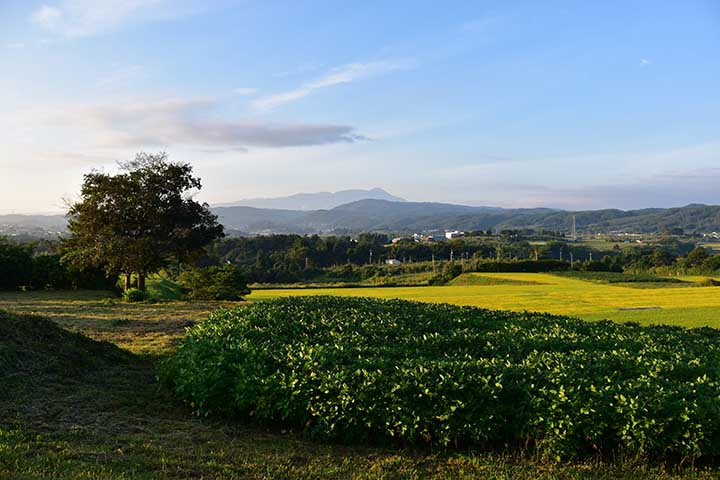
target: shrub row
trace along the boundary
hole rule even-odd
[[[50,254],[34,255],[32,244],[17,244],[0,237],[0,290],[34,289],[38,290],[47,289],[57,290],[64,289],[111,289],[116,280],[115,278],[108,279],[100,269],[90,269],[82,271],[73,268],[62,262],[60,254]]]
[[[643,273],[638,274],[598,271],[574,271],[556,272],[557,275],[569,278],[594,281],[600,283],[689,283],[677,278],[666,277]]]
[[[185,290],[187,299],[196,300],[226,300],[233,301],[242,300],[242,297],[250,293],[245,278],[237,266],[229,265],[223,266],[214,266],[183,271],[178,278],[178,283]]]
[[[545,272],[570,270],[570,262],[558,260],[527,260],[505,261],[488,261],[480,260],[472,263],[467,269],[468,271],[481,272],[505,272],[540,273]]]
[[[393,300],[331,297],[297,297],[245,305],[215,313],[192,329],[176,351],[160,368],[161,378],[198,413],[251,416],[264,421],[281,422],[317,438],[358,442],[390,441],[442,445],[470,445],[493,448],[509,445],[530,446],[549,458],[616,453],[695,458],[720,454],[720,332],[712,329],[688,330],[676,327],[643,327],[606,321],[593,323],[541,313],[518,313]]]

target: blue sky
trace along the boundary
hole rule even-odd
[[[717,0],[445,2],[429,1],[341,1],[49,0],[40,2],[1,0],[0,13],[0,212],[57,212],[78,193],[82,175],[95,167],[113,172],[117,161],[132,158],[134,152],[166,150],[173,160],[191,162],[205,185],[198,198],[212,203],[301,192],[381,187],[406,199],[515,207],[547,206],[573,209],[675,206],[695,202],[720,204],[720,4]]]

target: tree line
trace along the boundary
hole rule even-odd
[[[344,276],[349,280],[363,279],[372,274],[381,275],[390,274],[390,270],[412,272],[437,268],[432,262],[461,262],[466,271],[548,271],[560,268],[620,272],[646,272],[655,270],[659,273],[681,272],[710,274],[719,270],[720,256],[713,256],[705,249],[673,240],[659,246],[640,246],[625,250],[599,251],[586,246],[558,240],[549,241],[537,246],[519,235],[485,235],[440,242],[423,243],[407,240],[391,243],[390,238],[383,234],[367,233],[354,238],[347,236],[329,236],[273,235],[222,239],[210,245],[200,263],[206,265],[232,264],[238,266],[252,282],[267,283],[286,283],[311,280],[331,273],[340,279]],[[396,267],[380,267],[387,259],[399,259],[403,265]]]
[[[392,240],[385,234],[367,233],[357,236],[327,236],[273,235],[242,238],[224,238],[224,229],[207,205],[194,200],[194,195],[201,187],[200,179],[194,176],[190,164],[169,162],[166,154],[139,153],[133,161],[120,164],[120,173],[113,175],[97,171],[85,175],[81,191],[81,200],[70,206],[68,213],[70,237],[57,243],[17,244],[4,240],[0,241],[0,289],[33,288],[105,288],[116,284],[119,277],[123,276],[125,291],[133,285],[143,292],[147,275],[164,268],[176,278],[201,285],[195,290],[209,292],[224,291],[237,282],[236,292],[246,291],[240,279],[243,275],[252,282],[281,283],[311,280],[332,274],[337,280],[365,278],[369,275],[388,275],[398,272],[436,271],[440,262],[443,279],[459,269],[453,264],[461,262],[461,271],[547,271],[565,268],[600,271],[714,274],[720,270],[720,258],[699,247],[692,250],[691,244],[674,241],[655,247],[637,247],[624,252],[617,245],[613,251],[600,252],[586,246],[560,240],[554,232],[546,232],[542,242],[531,241],[530,231],[506,230],[495,236],[488,230],[468,237],[438,242],[416,242],[411,239]],[[401,260],[401,268],[383,266],[387,259]],[[215,267],[211,272],[186,273],[195,269]]]
[[[32,242],[26,243],[20,243],[12,242],[5,238],[0,237],[0,290],[18,290],[22,289],[43,290],[94,289],[113,289],[117,278],[108,277],[102,269],[96,268],[89,268],[80,269],[62,261],[63,251],[60,245],[56,245],[49,251],[47,241],[40,244]]]

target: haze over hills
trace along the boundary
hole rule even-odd
[[[662,209],[658,208],[625,211],[613,209],[573,212],[542,208],[507,209],[491,207],[476,207],[438,203],[412,202],[394,202],[383,200],[367,199],[338,206],[332,209],[311,211],[260,209],[248,207],[218,207],[213,209],[226,228],[251,233],[356,233],[374,231],[393,233],[407,233],[449,229],[472,230],[531,228],[538,230],[569,231],[573,215],[579,232],[606,232],[619,231],[643,233],[661,232],[673,228],[680,228],[689,232],[704,232],[720,231],[720,206],[690,205],[683,207]]]
[[[578,232],[604,233],[616,231],[643,233],[654,233],[676,228],[699,233],[720,232],[720,207],[694,204],[676,208],[655,208],[627,211],[612,209],[573,212],[546,208],[528,208],[508,209],[496,207],[479,207],[441,203],[404,201],[380,189],[367,190],[352,190],[322,194],[300,194],[282,198],[256,200],[260,203],[292,204],[298,199],[310,199],[316,203],[333,202],[344,196],[353,196],[364,192],[389,197],[395,200],[367,198],[338,205],[332,208],[305,210],[297,209],[259,208],[248,206],[217,206],[212,208],[230,234],[258,234],[281,233],[316,234],[355,234],[372,231],[399,234],[406,234],[451,229],[469,231],[531,228],[537,230],[546,230],[568,232],[574,215]],[[0,215],[0,235],[30,235],[38,237],[54,238],[65,229],[65,218],[61,215]]]
[[[288,196],[271,198],[258,198],[246,199],[217,205],[218,207],[235,206],[240,206],[269,209],[278,209],[308,211],[312,210],[331,209],[344,204],[366,199],[373,199],[400,202],[405,202],[402,198],[394,196],[380,188],[365,189],[352,189],[333,192],[300,193]]]

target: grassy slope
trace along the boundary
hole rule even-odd
[[[0,385],[0,478],[95,478],[99,479],[150,478],[370,478],[715,478],[715,470],[672,470],[630,461],[612,464],[594,462],[553,465],[526,458],[479,452],[453,453],[357,448],[311,443],[293,434],[231,422],[195,418],[156,384],[152,364],[159,356],[169,351],[190,321],[200,320],[219,303],[124,304],[111,301],[98,292],[0,294],[0,307],[21,312],[38,312],[66,328],[106,342],[100,343],[60,330],[34,316],[11,317],[0,314]]]
[[[422,287],[321,289],[309,291],[277,290],[256,290],[248,298],[252,300],[260,300],[284,295],[319,294],[362,296],[371,296],[433,302],[443,302],[497,309],[541,311],[578,316],[585,319],[607,318],[618,321],[637,321],[644,324],[661,323],[691,327],[706,326],[720,327],[720,287],[666,288],[641,289],[607,284],[601,284],[547,274],[519,273],[473,273],[473,276],[518,283],[486,285],[461,285]],[[660,310],[624,310],[620,309],[660,306]]]
[[[501,278],[497,276],[493,276],[476,273],[463,273],[449,282],[448,285],[453,286],[473,286],[506,285],[540,285],[541,283],[533,281],[522,280],[510,278]]]

